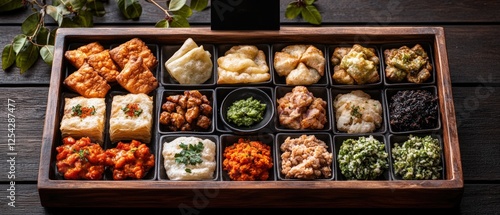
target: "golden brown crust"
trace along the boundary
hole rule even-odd
[[[147,94],[149,93],[158,87],[158,82],[151,71],[144,65],[143,66],[143,61],[142,57],[131,57],[127,64],[126,64],[124,68],[116,78],[117,82],[124,88],[130,92],[135,94],[139,93],[143,93]]]
[[[94,68],[94,70],[108,82],[114,82],[116,81],[116,77],[119,73],[117,66],[115,64],[111,58],[110,53],[109,55],[109,50],[103,50],[105,51],[88,56],[87,63]]]
[[[90,98],[103,98],[111,88],[104,78],[99,75],[90,65],[84,64],[82,67],[70,75],[65,79],[63,83],[71,89],[76,92],[85,97]]]
[[[117,63],[119,67],[123,69],[128,62],[132,57],[141,57],[145,65],[150,69],[157,65],[158,62],[156,58],[148,47],[143,41],[138,38],[134,38],[110,50],[110,54],[112,59]]]
[[[68,61],[74,66],[77,68],[79,68],[84,65],[86,61],[88,56],[99,53],[103,51],[104,51],[104,47],[99,43],[97,42],[93,42],[86,45],[84,45],[74,50],[69,50],[65,52],[65,56]]]

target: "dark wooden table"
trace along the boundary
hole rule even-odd
[[[459,1],[400,1],[396,0],[380,1],[354,1],[340,0],[334,1],[320,0],[317,4],[323,18],[323,26],[442,26],[445,30],[447,50],[452,83],[453,99],[455,106],[465,187],[460,207],[447,209],[429,209],[424,205],[414,209],[390,208],[376,209],[377,212],[393,214],[419,214],[433,212],[452,214],[500,214],[500,208],[500,122],[500,36],[500,2],[463,0]],[[32,69],[21,75],[17,68],[0,72],[0,125],[4,125],[0,129],[0,214],[69,214],[111,214],[115,212],[140,212],[146,214],[225,213],[238,214],[275,213],[279,211],[266,209],[211,209],[182,211],[177,208],[156,210],[150,209],[137,209],[87,208],[83,209],[45,208],[41,206],[37,190],[37,179],[43,128],[50,78],[50,66],[39,60]],[[113,26],[142,27],[151,27],[163,16],[160,10],[143,1],[143,13],[140,20],[132,21],[122,18],[114,1],[110,1],[106,6],[107,14],[103,17],[95,19],[95,27]],[[16,151],[15,176],[16,208],[8,206],[9,172],[10,165],[7,154],[7,108],[8,98],[16,101]],[[26,10],[21,12],[0,14],[0,47],[2,48],[21,32],[21,24],[30,11]],[[211,13],[207,10],[193,14],[189,21],[194,26],[209,26]],[[282,26],[309,26],[299,20],[286,20],[283,15],[288,1],[282,0],[280,14]],[[344,212],[360,214],[367,211],[362,209],[327,209],[332,213]],[[299,209],[298,212],[322,212],[322,209]]]

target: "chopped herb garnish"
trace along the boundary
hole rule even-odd
[[[79,116],[80,118],[84,118],[91,115],[95,115],[96,111],[96,110],[94,106],[88,107],[83,107],[79,104],[78,104],[72,107],[72,116]]]
[[[201,152],[203,151],[204,147],[203,143],[202,142],[198,142],[198,144],[191,144],[187,145],[183,143],[182,143],[178,146],[183,150],[179,153],[177,153],[174,155],[176,163],[181,163],[187,165],[195,165],[201,163],[202,163]],[[184,170],[189,173],[191,173],[191,169],[187,168]]]
[[[122,108],[122,110],[127,116],[134,117],[134,116],[137,117],[141,115],[143,111],[139,106],[137,103],[132,103]]]
[[[362,115],[359,109],[361,108],[358,106],[354,106],[351,111],[351,114],[353,117],[360,118],[362,117]]]
[[[78,151],[77,152],[74,148],[73,150],[73,153],[78,153],[79,157],[79,158],[81,161],[85,161],[88,162],[88,160],[85,156],[85,155],[89,155],[90,154],[88,150],[81,149]]]

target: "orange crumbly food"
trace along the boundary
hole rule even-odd
[[[84,179],[95,180],[102,179],[105,168],[106,154],[99,144],[93,143],[91,141],[87,136],[77,140],[71,137],[65,137],[63,140],[63,145],[57,147],[56,149],[58,153],[56,157],[57,161],[56,165],[59,173],[63,174],[65,179]]]
[[[269,177],[269,171],[273,165],[270,146],[258,141],[252,141],[241,138],[234,144],[225,148],[224,153],[223,169],[227,171],[231,180],[238,181],[248,181],[267,180]]]
[[[110,166],[113,171],[113,180],[121,180],[129,178],[138,179],[142,179],[153,166],[154,168],[155,160],[154,155],[150,153],[150,149],[147,145],[136,140],[133,140],[129,143],[119,142],[115,148],[107,149],[106,152],[107,157],[106,162],[107,165]]]

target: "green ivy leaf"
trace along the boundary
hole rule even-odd
[[[80,27],[92,27],[93,25],[93,16],[92,12],[88,11],[81,11],[77,14],[79,15],[74,16],[72,20],[73,22],[74,23]]]
[[[158,21],[155,26],[155,27],[160,28],[169,28],[169,22],[167,20],[163,19],[163,20]]]
[[[184,17],[189,18],[193,13],[192,9],[189,6],[185,5],[179,10],[171,12],[175,15],[183,16]]]
[[[41,27],[37,35],[35,40],[37,44],[44,45],[50,44],[49,43],[50,31],[49,29],[45,27]]]
[[[311,5],[317,0],[304,0],[304,3],[307,5]]]
[[[89,0],[86,5],[87,9],[92,12],[93,15],[96,16],[100,17],[104,16],[106,12],[105,9],[103,2],[98,0]]]
[[[20,54],[19,53],[27,43],[29,43],[27,36],[23,34],[19,34],[21,35],[16,35],[16,36],[13,41],[13,49],[16,55]]]
[[[23,34],[28,35],[32,35],[36,30],[40,21],[41,14],[37,12],[36,12],[27,17],[24,21],[21,26],[21,31],[22,29]]]
[[[317,25],[321,24],[322,20],[321,14],[319,12],[315,6],[310,5],[308,6],[307,6],[302,10],[301,15],[305,21],[306,21],[312,24]]]
[[[12,44],[9,44],[5,46],[2,53],[2,69],[5,70],[10,67],[12,66],[15,61],[16,57],[16,53],[14,51]]]
[[[207,9],[208,4],[208,0],[192,0],[190,5],[190,9],[191,8],[194,10],[199,11],[203,11],[206,7]]]
[[[19,0],[0,0],[0,12],[4,12],[11,11],[24,7],[23,1]]]
[[[142,13],[142,7],[140,3],[136,0],[117,0],[118,4],[118,6],[122,14],[128,19],[135,19],[140,17]]]
[[[295,19],[302,11],[303,9],[304,8],[299,6],[295,3],[290,3],[289,5],[288,3],[285,13],[285,17],[288,19]]]
[[[54,46],[52,45],[44,45],[40,50],[40,55],[43,60],[49,65],[52,65],[54,54]]]
[[[171,23],[170,24],[171,27],[190,27],[188,20],[184,17],[177,15],[173,15],[172,17],[173,19]]]
[[[186,0],[171,0],[168,7],[169,11],[176,11],[180,9],[186,4]]]
[[[39,52],[38,47],[30,42],[25,46],[24,46],[22,50],[19,53],[16,58],[16,66],[20,68],[20,73],[22,74],[32,67],[39,57]]]

